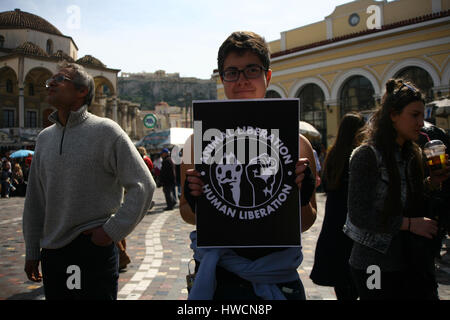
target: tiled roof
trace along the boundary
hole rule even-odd
[[[13,53],[18,53],[28,55],[38,56],[45,57],[49,57],[49,55],[41,48],[37,45],[31,42],[24,42],[23,44],[13,50]]]
[[[85,55],[85,56],[77,60],[76,63],[83,65],[88,65],[95,66],[99,67],[106,68],[106,65],[105,65],[98,59],[90,55]]]
[[[285,55],[329,44],[353,38],[356,38],[365,35],[384,31],[427,21],[439,18],[450,16],[450,10],[437,13],[430,14],[419,17],[414,18],[393,23],[388,25],[383,25],[381,29],[376,29],[366,30],[355,33],[353,33],[334,38],[313,43],[297,47],[282,51],[276,52],[271,54],[271,58],[279,57]]]
[[[24,12],[19,9],[16,9],[13,11],[0,12],[0,29],[29,29],[36,30],[48,33],[62,36],[62,33],[54,26],[44,19],[36,15],[26,12]]]

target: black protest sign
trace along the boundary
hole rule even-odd
[[[198,247],[271,247],[300,246],[300,212],[299,191],[295,183],[295,167],[299,154],[299,99],[260,99],[256,100],[199,101],[193,102],[194,126],[194,154],[196,170],[200,173],[205,184],[202,195],[197,202],[196,209],[197,243]]]

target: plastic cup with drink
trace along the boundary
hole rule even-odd
[[[446,169],[446,155],[445,151],[446,147],[442,141],[438,140],[431,140],[425,144],[423,150],[425,154],[427,159],[427,163],[431,171],[432,170]]]

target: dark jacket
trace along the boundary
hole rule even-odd
[[[326,286],[346,286],[351,280],[348,262],[352,248],[353,242],[350,238],[346,236],[342,230],[344,224],[346,220],[347,212],[348,180],[348,164],[343,174],[343,180],[340,187],[335,190],[327,189],[326,180],[323,180],[323,186],[327,195],[324,218],[321,231],[318,239],[316,248],[313,268],[310,275],[311,280],[316,284]]]
[[[161,170],[159,178],[160,178],[160,182],[163,186],[167,186],[176,185],[176,177],[175,166],[170,156],[167,156],[164,160],[163,158]]]

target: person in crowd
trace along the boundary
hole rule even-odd
[[[351,277],[348,261],[352,247],[353,241],[344,234],[342,229],[346,220],[347,212],[349,161],[353,149],[359,146],[362,141],[365,122],[364,118],[358,113],[347,113],[341,120],[336,139],[329,151],[325,160],[322,177],[322,184],[327,196],[325,207],[325,214],[320,234],[316,246],[314,262],[310,277],[315,284],[333,287],[338,300],[356,300],[358,296],[355,286]]]
[[[297,268],[300,264],[302,259],[301,249],[290,250],[285,248],[249,248],[231,249],[228,254],[239,260],[243,267],[253,268],[254,272],[245,274],[229,272],[221,257],[213,263],[201,259],[201,250],[196,248],[195,231],[191,236],[196,266],[196,274],[194,284],[189,295],[189,299],[298,299],[302,300],[306,298],[303,285],[297,273]],[[233,32],[224,42],[219,49],[218,58],[219,75],[224,86],[225,95],[229,99],[260,99],[264,97],[271,78],[269,50],[264,38],[252,32]],[[303,136],[299,135],[300,157],[296,165],[296,183],[301,191],[302,206],[301,211],[302,230],[306,231],[314,223],[316,216],[315,183],[316,167],[311,143]],[[193,208],[196,197],[202,196],[202,190],[203,182],[199,173],[194,169],[193,157],[189,161],[184,161],[181,166],[181,183],[183,187],[180,203],[180,214],[187,223],[195,224],[195,215]],[[284,264],[269,274],[264,272],[278,263]],[[183,148],[190,148],[193,156],[192,135]],[[254,278],[260,276],[258,280]]]
[[[318,189],[321,185],[321,174],[322,168],[319,157],[316,150],[313,147],[313,151],[316,167],[316,189]]]
[[[25,158],[24,165],[22,168],[24,179],[24,180],[27,184],[28,181],[29,171],[31,165],[32,159],[32,155],[29,155],[29,156]]]
[[[153,163],[151,159],[148,155],[146,150],[145,147],[138,147],[137,149],[147,166],[151,174],[153,173],[154,167]],[[148,210],[150,211],[152,209],[155,204],[156,203],[152,200],[150,207]],[[126,244],[125,245],[124,243],[123,248],[126,248]],[[123,241],[125,241],[124,239]]]
[[[11,196],[18,196],[22,197],[25,196],[26,188],[26,186],[23,173],[21,167],[19,163],[15,163],[12,172],[11,180],[14,188],[12,192],[11,191]]]
[[[41,131],[37,138],[35,151],[30,171],[23,215],[23,231],[26,249],[25,272],[29,280],[39,282],[43,280],[45,297],[49,300],[68,299],[117,300],[118,282],[118,253],[115,243],[125,238],[134,229],[144,216],[152,200],[155,184],[149,171],[129,137],[115,121],[90,114],[88,109],[94,97],[94,80],[81,65],[64,62],[59,65],[58,72],[46,82],[47,102],[57,109],[49,118],[54,124]],[[124,188],[127,192],[123,203]],[[41,262],[42,274],[38,269]]]
[[[12,184],[12,177],[11,162],[7,160],[6,159],[3,163],[2,170],[0,174],[1,192],[1,197],[4,198],[9,198],[11,190],[11,189],[15,189],[14,188]]]
[[[438,299],[435,275],[434,258],[430,245],[437,232],[437,224],[435,220],[428,218],[424,203],[426,193],[439,188],[440,184],[450,177],[450,162],[447,160],[447,168],[433,171],[424,179],[423,167],[421,150],[415,143],[424,124],[424,98],[420,91],[410,82],[399,79],[390,79],[386,84],[386,92],[383,96],[381,106],[373,116],[368,127],[367,141],[353,151],[350,160],[349,175],[348,216],[343,230],[354,242],[349,261],[352,275],[361,300],[398,299]]]
[[[176,174],[175,165],[170,156],[170,152],[167,148],[163,148],[161,152],[162,162],[160,174],[159,179],[160,177],[160,182],[163,188],[164,193],[167,206],[164,210],[172,210],[177,203],[176,188]]]
[[[160,182],[160,175],[162,164],[162,159],[159,153],[154,159],[153,163],[154,167],[152,173],[156,182],[158,188],[162,186]]]
[[[181,195],[181,163],[176,163],[175,166],[176,175],[177,193],[178,199],[180,199]],[[180,160],[183,156],[183,151],[182,147],[178,154],[180,158]]]
[[[437,220],[438,224],[438,232],[437,237],[434,238],[435,242],[434,250],[436,258],[441,258],[441,250],[443,241],[446,235],[450,233],[450,179],[443,181],[440,190],[436,190],[427,197],[427,208],[432,214],[433,218]],[[443,142],[446,147],[446,152],[448,153],[450,149],[450,136],[441,128],[433,124],[429,124],[422,127],[417,143],[422,149],[429,140],[439,140]],[[430,171],[428,166],[425,162],[424,167],[425,174],[429,175]]]
[[[152,172],[154,167],[153,163],[151,159],[147,154],[147,152],[145,148],[143,147],[139,147],[137,148],[140,154],[147,166],[150,171],[151,172]]]

